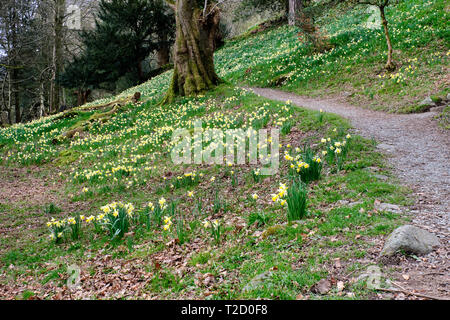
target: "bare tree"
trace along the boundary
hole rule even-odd
[[[393,59],[393,48],[388,27],[388,22],[385,15],[385,8],[392,4],[394,0],[353,0],[355,3],[360,4],[371,5],[375,6],[379,9],[381,21],[386,40],[388,50],[387,55],[388,55],[386,64],[385,69],[389,71],[393,71],[396,69],[396,65]]]

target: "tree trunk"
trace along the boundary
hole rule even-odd
[[[40,89],[40,94],[39,92],[40,100],[39,113],[39,117],[43,117],[45,113],[45,98],[44,94],[45,94],[44,82],[41,78]]]
[[[172,81],[168,92],[162,103],[167,103],[172,102],[177,95],[183,96],[194,95],[214,87],[221,81],[214,70],[214,63],[213,59],[215,35],[217,31],[219,23],[219,10],[210,6],[205,10],[207,16],[203,16],[203,10],[197,6],[198,1],[194,0],[176,0],[175,8],[176,24],[176,38],[174,50],[174,71]]]
[[[11,43],[8,54],[9,68],[13,69],[9,71],[10,97],[11,102],[11,92],[14,100],[15,123],[20,123],[21,121],[20,98],[19,95],[20,91],[18,79],[18,65],[19,53],[18,48],[19,46],[17,38],[17,30],[20,23],[19,18],[19,14],[15,5],[12,9],[11,16],[12,23],[10,33],[11,31]],[[12,59],[9,59],[9,56],[12,56]]]
[[[388,57],[387,62],[385,68],[389,71],[393,71],[396,69],[396,65],[393,61],[393,50],[391,41],[388,28],[388,23],[385,16],[385,7],[380,5],[379,9],[383,27],[388,49]]]
[[[294,26],[298,17],[298,12],[302,7],[302,0],[288,0],[289,2],[288,22],[288,23],[290,26]]]
[[[165,34],[161,36],[159,40],[160,43],[164,43],[165,44],[161,46],[157,52],[157,58],[158,66],[161,67],[168,64],[169,63],[170,53],[170,49],[169,45],[167,41],[167,35]]]
[[[88,97],[91,92],[91,90],[89,89],[84,90],[80,88],[75,92],[77,95],[77,106],[81,106],[87,103],[87,101]]]
[[[54,31],[53,62],[53,69],[52,80],[53,84],[52,89],[52,98],[50,110],[53,112],[57,111],[61,101],[60,92],[61,94],[61,88],[57,82],[56,84],[56,77],[62,72],[63,58],[63,45],[62,47],[63,39],[63,26],[65,10],[65,0],[55,0],[54,17]]]
[[[20,91],[18,79],[18,71],[15,67],[12,72],[13,92],[15,109],[15,120],[16,124],[21,122],[21,118],[20,99]]]
[[[10,72],[8,72],[8,112],[9,110],[8,117],[9,123],[12,124],[12,109],[12,86]],[[9,66],[9,63],[8,64]]]

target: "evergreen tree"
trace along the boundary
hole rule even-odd
[[[98,88],[103,83],[115,83],[121,76],[130,75],[134,79],[133,84],[140,83],[147,79],[143,67],[143,62],[151,52],[166,48],[173,41],[175,25],[173,12],[166,6],[162,0],[102,0],[99,5],[99,11],[96,21],[94,30],[81,32],[81,37],[84,49],[81,56],[73,60],[67,67],[60,80],[66,87],[87,89],[88,88]],[[85,78],[87,72],[90,79]]]

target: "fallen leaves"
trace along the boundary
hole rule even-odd
[[[203,273],[205,274],[197,273],[196,272],[194,279],[194,284],[199,287],[209,287],[213,286],[216,281],[216,280],[213,274],[209,273]]]

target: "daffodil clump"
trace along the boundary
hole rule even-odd
[[[47,226],[50,230],[50,239],[58,243],[62,241],[64,237],[70,235],[73,240],[78,239],[81,233],[81,228],[82,222],[86,220],[86,217],[82,215],[79,215],[75,217],[71,217],[61,220],[57,220],[53,217],[48,223],[47,221]]]
[[[288,221],[292,221],[299,220],[305,217],[307,213],[306,208],[307,210],[307,194],[306,187],[303,182],[295,179],[290,188],[288,188],[287,193],[286,199],[287,205],[287,210],[288,212],[287,217]]]
[[[163,226],[163,230],[166,231],[170,230],[173,223],[172,221],[172,217],[170,216],[164,216],[164,221],[163,219],[164,224]]]
[[[351,134],[347,134],[343,140],[341,141],[329,138],[322,138],[321,141],[325,146],[326,150],[322,151],[322,153],[326,158],[329,165],[336,165],[337,172],[338,171],[342,170],[343,164],[347,156],[349,148],[349,142],[351,138]]]
[[[260,170],[261,169],[253,169],[251,172],[252,177],[254,182],[257,183],[259,183],[261,179]]]
[[[113,202],[113,203],[106,205],[101,208],[102,213],[98,216],[98,220],[102,226],[109,230],[110,235],[111,239],[122,238],[125,233],[129,231],[130,223],[132,220],[134,212],[134,206],[130,203],[124,204],[120,202]]]
[[[305,148],[304,152],[300,152],[300,148],[296,148],[297,155],[291,156],[288,151],[285,151],[285,155],[284,157],[289,163],[289,167],[291,175],[295,176],[299,176],[303,182],[308,183],[320,179],[323,164],[321,158],[313,153],[311,149]]]
[[[179,188],[183,187],[194,186],[198,184],[199,182],[199,177],[203,176],[203,174],[199,175],[194,171],[190,172],[187,172],[182,175],[175,177],[169,182],[168,183],[174,187],[172,188]]]
[[[287,208],[287,217],[288,221],[300,220],[306,215],[307,197],[306,185],[298,178],[294,178],[294,182],[292,183],[291,187],[287,187],[285,183],[280,183],[278,188],[277,193],[271,195],[273,203],[278,203],[282,206]]]
[[[216,219],[212,221],[205,220],[203,221],[203,225],[204,229],[209,230],[210,233],[215,243],[217,244],[221,242],[222,228],[222,226],[218,219]]]
[[[387,85],[386,80],[391,82],[395,84],[405,84],[408,79],[408,78],[412,77],[415,73],[416,68],[414,64],[417,63],[417,58],[412,58],[414,59],[409,59],[407,60],[408,64],[407,66],[403,66],[398,69],[397,72],[393,73],[386,73],[382,75],[378,75],[378,78],[385,80],[382,84],[381,87],[385,87]]]
[[[285,198],[287,194],[288,187],[284,183],[280,183],[278,188],[277,193],[271,195],[272,199],[272,200],[274,203],[278,203],[282,206],[285,206],[286,204],[286,200]]]
[[[151,220],[157,226],[161,225],[163,215],[166,211],[168,207],[167,200],[163,197],[161,197],[156,204],[156,205],[151,202],[147,203],[146,209],[144,213],[146,215],[147,225],[147,229],[149,229],[151,225]],[[164,221],[165,225],[168,225],[168,229],[169,228],[171,224],[171,220],[166,221],[167,215]]]
[[[64,220],[56,220],[52,217],[51,221],[47,222],[47,227],[49,227],[50,231],[50,239],[55,241],[57,243],[61,242],[64,236],[67,226],[67,220],[63,219]]]

